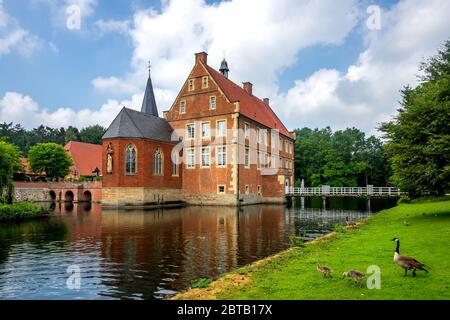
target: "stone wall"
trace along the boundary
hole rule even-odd
[[[50,192],[51,191],[47,188],[15,188],[14,197],[14,202],[25,201],[46,202],[51,201]]]
[[[160,189],[136,187],[122,188],[103,188],[102,193],[102,204],[106,206],[112,206],[116,207],[130,205],[136,205],[157,204],[182,201],[181,193],[180,189]]]
[[[102,196],[102,185],[101,181],[95,181],[93,182],[14,182],[15,194],[14,201],[66,201],[68,200],[76,202],[88,201],[88,194],[92,202],[101,202]],[[56,198],[52,199],[51,194]]]

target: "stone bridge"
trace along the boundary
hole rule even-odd
[[[102,198],[102,181],[95,181],[91,182],[14,182],[15,190],[15,195],[14,197],[15,201],[26,201],[49,202],[101,202]]]

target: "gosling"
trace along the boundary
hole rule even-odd
[[[405,270],[405,275],[403,276],[407,276],[407,274],[408,270],[412,270],[413,277],[417,276],[416,275],[416,270],[421,270],[426,272],[429,273],[429,271],[425,269],[425,265],[421,263],[415,259],[414,258],[400,255],[399,249],[400,247],[400,241],[398,238],[394,238],[391,240],[397,243],[396,249],[394,255],[394,262],[399,266]]]
[[[346,225],[349,226],[356,226],[357,224],[357,223],[347,216],[346,219]]]
[[[332,269],[331,268],[326,266],[321,266],[318,262],[317,264],[317,270],[322,273],[324,278],[330,277],[331,278],[332,278],[331,271],[332,273]]]
[[[343,273],[343,275],[342,279],[344,279],[346,277],[353,279],[355,281],[354,286],[359,285],[361,288],[361,282],[365,277],[365,275],[360,272],[356,270],[352,269],[352,270]]]

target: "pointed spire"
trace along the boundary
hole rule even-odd
[[[142,105],[141,112],[152,115],[158,117],[158,111],[154,94],[151,78],[151,65],[149,61],[149,65],[148,67],[149,71],[149,75],[146,88],[144,97]]]
[[[219,70],[225,78],[228,78],[229,68],[228,69],[228,64],[225,58],[225,50],[224,52],[224,57],[221,63],[220,69]]]

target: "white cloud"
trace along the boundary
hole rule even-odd
[[[368,47],[359,57],[355,64],[349,67],[346,73],[341,74],[336,70],[319,70],[304,81],[299,81],[286,93],[281,93],[276,99],[277,109],[290,127],[309,126],[322,126],[330,125],[338,130],[350,126],[355,126],[371,133],[377,133],[375,129],[379,123],[387,120],[396,112],[400,98],[399,91],[405,84],[416,85],[419,64],[424,58],[434,55],[449,35],[450,23],[448,16],[450,12],[450,2],[443,0],[422,1],[418,0],[403,0],[382,15],[382,29],[378,31],[367,31],[366,36]]]
[[[31,97],[15,92],[7,92],[0,101],[0,122],[12,122],[19,123],[30,129],[38,126],[42,124],[52,127],[66,127],[70,125],[81,128],[94,124],[100,124],[107,127],[116,116],[123,106],[136,109],[140,108],[142,102],[143,94],[136,94],[132,96],[130,100],[119,101],[110,99],[97,110],[86,109],[76,110],[72,108],[61,107],[54,111],[49,111],[48,109],[42,108]]]
[[[20,27],[20,26],[16,20],[5,12],[3,5],[3,1],[0,0],[0,56],[9,54],[12,52],[17,52],[21,55],[27,57],[31,55],[35,50],[41,46],[41,42],[39,38],[28,31]]]
[[[355,0],[331,1],[308,1],[244,0],[225,1],[218,4],[210,5],[201,0],[175,0],[164,2],[160,12],[150,9],[136,12],[129,28],[129,35],[134,46],[133,56],[131,62],[132,72],[122,77],[114,76],[99,77],[93,81],[93,85],[102,91],[109,90],[112,94],[134,88],[143,88],[147,75],[147,62],[151,60],[153,82],[156,87],[165,91],[174,92],[173,99],[193,66],[194,53],[205,50],[209,53],[210,65],[218,68],[225,49],[231,70],[230,76],[235,82],[252,81],[255,85],[256,94],[274,95],[277,91],[277,79],[279,72],[296,62],[296,56],[299,50],[315,44],[340,44],[356,23]],[[169,109],[169,105],[160,106],[161,109]]]
[[[271,97],[275,110],[290,129],[303,126],[322,127],[329,125],[336,129],[355,126],[373,134],[377,122],[386,120],[396,109],[400,90],[404,84],[415,84],[419,63],[425,57],[433,55],[440,44],[447,39],[450,21],[447,17],[450,10],[450,2],[445,0],[402,0],[387,11],[383,12],[381,30],[375,31],[364,30],[366,48],[346,72],[330,69],[318,70],[306,79],[297,80],[292,88],[286,92],[281,92],[278,83],[281,72],[297,63],[297,55],[302,49],[321,44],[340,45],[356,26],[365,26],[366,10],[355,1],[319,1],[233,0],[210,5],[201,0],[175,0],[163,2],[163,7],[159,12],[152,9],[135,12],[131,23],[109,20],[96,23],[96,27],[105,32],[126,33],[134,47],[129,72],[123,75],[103,75],[92,80],[92,85],[100,91],[115,94],[128,94],[131,98],[125,101],[110,100],[96,111],[85,109],[76,112],[69,108],[61,108],[54,112],[39,108],[32,112],[28,111],[34,126],[41,122],[58,126],[68,124],[83,126],[98,122],[107,126],[123,105],[139,109],[143,90],[148,76],[147,61],[151,59],[153,84],[160,111],[168,110],[193,65],[195,52],[206,50],[209,54],[209,64],[217,68],[220,64],[224,49],[231,69],[230,78],[237,83],[248,81],[255,83],[255,92],[259,97]],[[19,116],[3,106],[1,117]],[[93,9],[96,1],[88,1]]]
[[[117,94],[129,93],[133,93],[139,90],[139,87],[135,86],[132,82],[126,81],[122,81],[116,77],[112,76],[106,78],[102,77],[98,77],[92,80],[92,85],[97,89],[104,92],[113,91]]]

